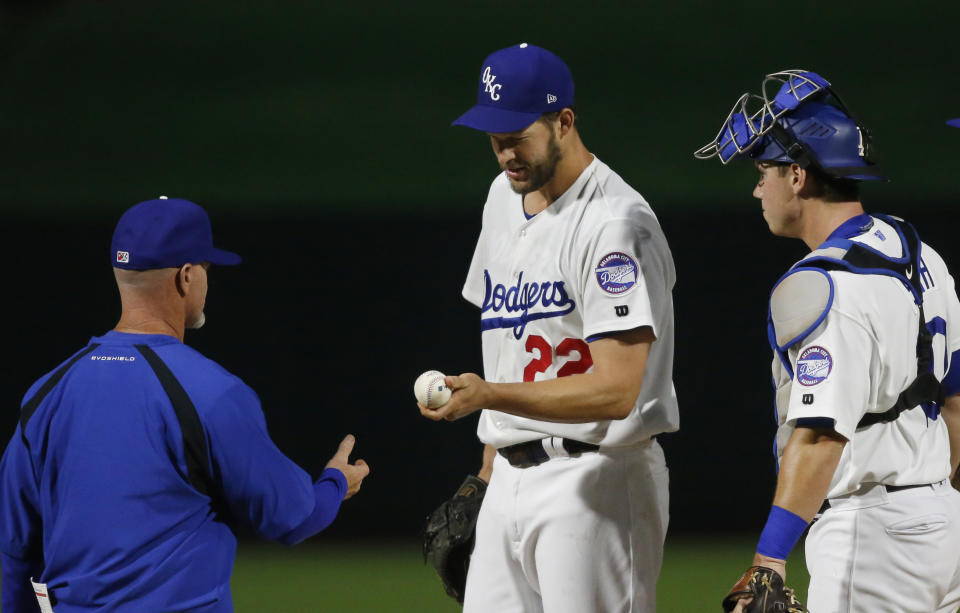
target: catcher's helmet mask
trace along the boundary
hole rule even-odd
[[[872,139],[868,130],[863,127],[827,81],[815,73],[803,70],[786,70],[766,75],[761,88],[761,95],[745,93],[737,100],[714,140],[695,152],[695,158],[706,159],[718,156],[724,165],[735,159],[796,163],[805,168],[813,166],[836,178],[855,180],[886,180],[872,159]],[[780,85],[775,95],[769,95],[773,84]]]

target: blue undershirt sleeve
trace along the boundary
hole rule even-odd
[[[0,592],[3,596],[0,600],[0,610],[15,613],[39,613],[40,609],[30,581],[31,578],[38,579],[42,570],[42,563],[38,560],[25,560],[3,553],[0,557]]]
[[[294,545],[322,531],[332,523],[346,494],[348,486],[346,478],[340,470],[332,468],[326,468],[314,485],[315,506],[312,514],[302,523],[289,533],[278,539],[282,543],[289,545]]]
[[[317,497],[310,476],[294,462],[282,453],[269,436],[258,396],[247,386],[239,382],[222,393],[213,410],[202,417],[210,444],[209,448],[216,472],[219,476],[223,494],[232,516],[253,530],[258,536],[271,540],[278,540],[302,524],[315,510]]]

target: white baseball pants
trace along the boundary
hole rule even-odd
[[[668,471],[661,447],[654,439],[634,447],[608,448],[574,457],[555,457],[537,466],[516,469],[498,454],[477,524],[477,539],[470,564],[465,597],[464,613],[653,613],[656,609],[655,587],[662,563],[663,547],[668,521]]]
[[[806,560],[811,579],[806,605],[812,613],[956,613],[960,604],[960,494],[946,481],[936,485],[890,492],[882,486],[874,486],[850,496],[830,500],[831,506],[812,527],[806,540]]]

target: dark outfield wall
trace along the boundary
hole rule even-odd
[[[429,367],[456,372],[481,368],[477,314],[458,294],[479,227],[480,204],[496,168],[483,136],[447,125],[471,104],[480,61],[492,50],[524,40],[552,48],[568,61],[576,78],[586,144],[652,201],[671,242],[678,268],[676,381],[682,409],[682,432],[662,438],[672,467],[674,529],[719,531],[759,527],[773,490],[772,411],[764,327],[766,293],[779,274],[804,251],[799,243],[769,238],[752,197],[753,170],[693,161],[691,152],[711,138],[740,92],[757,88],[764,73],[790,67],[815,69],[833,81],[875,134],[893,183],[866,188],[867,204],[914,219],[950,263],[958,264],[952,233],[959,184],[949,171],[959,160],[960,131],[945,128],[943,120],[960,115],[956,78],[957,3],[877,1],[862,9],[850,3],[669,2],[525,3],[494,11],[488,2],[386,4],[308,2],[0,2],[0,240],[5,258],[4,314],[7,325],[0,380],[0,434],[13,433],[19,399],[31,381],[117,320],[118,308],[105,253],[116,217],[132,203],[161,194],[192,198],[212,210],[218,241],[246,256],[244,267],[212,271],[208,326],[187,341],[249,382],[261,394],[271,431],[282,448],[315,473],[320,471],[342,434],[354,431],[374,473],[332,531],[345,537],[372,532],[415,535],[423,516],[479,462],[474,419],[435,425],[419,417],[410,392],[415,376]]]

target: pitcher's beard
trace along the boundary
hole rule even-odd
[[[511,188],[517,193],[523,195],[539,190],[555,176],[557,166],[563,157],[555,135],[551,135],[546,157],[527,166],[528,178],[519,184],[510,179]]]

